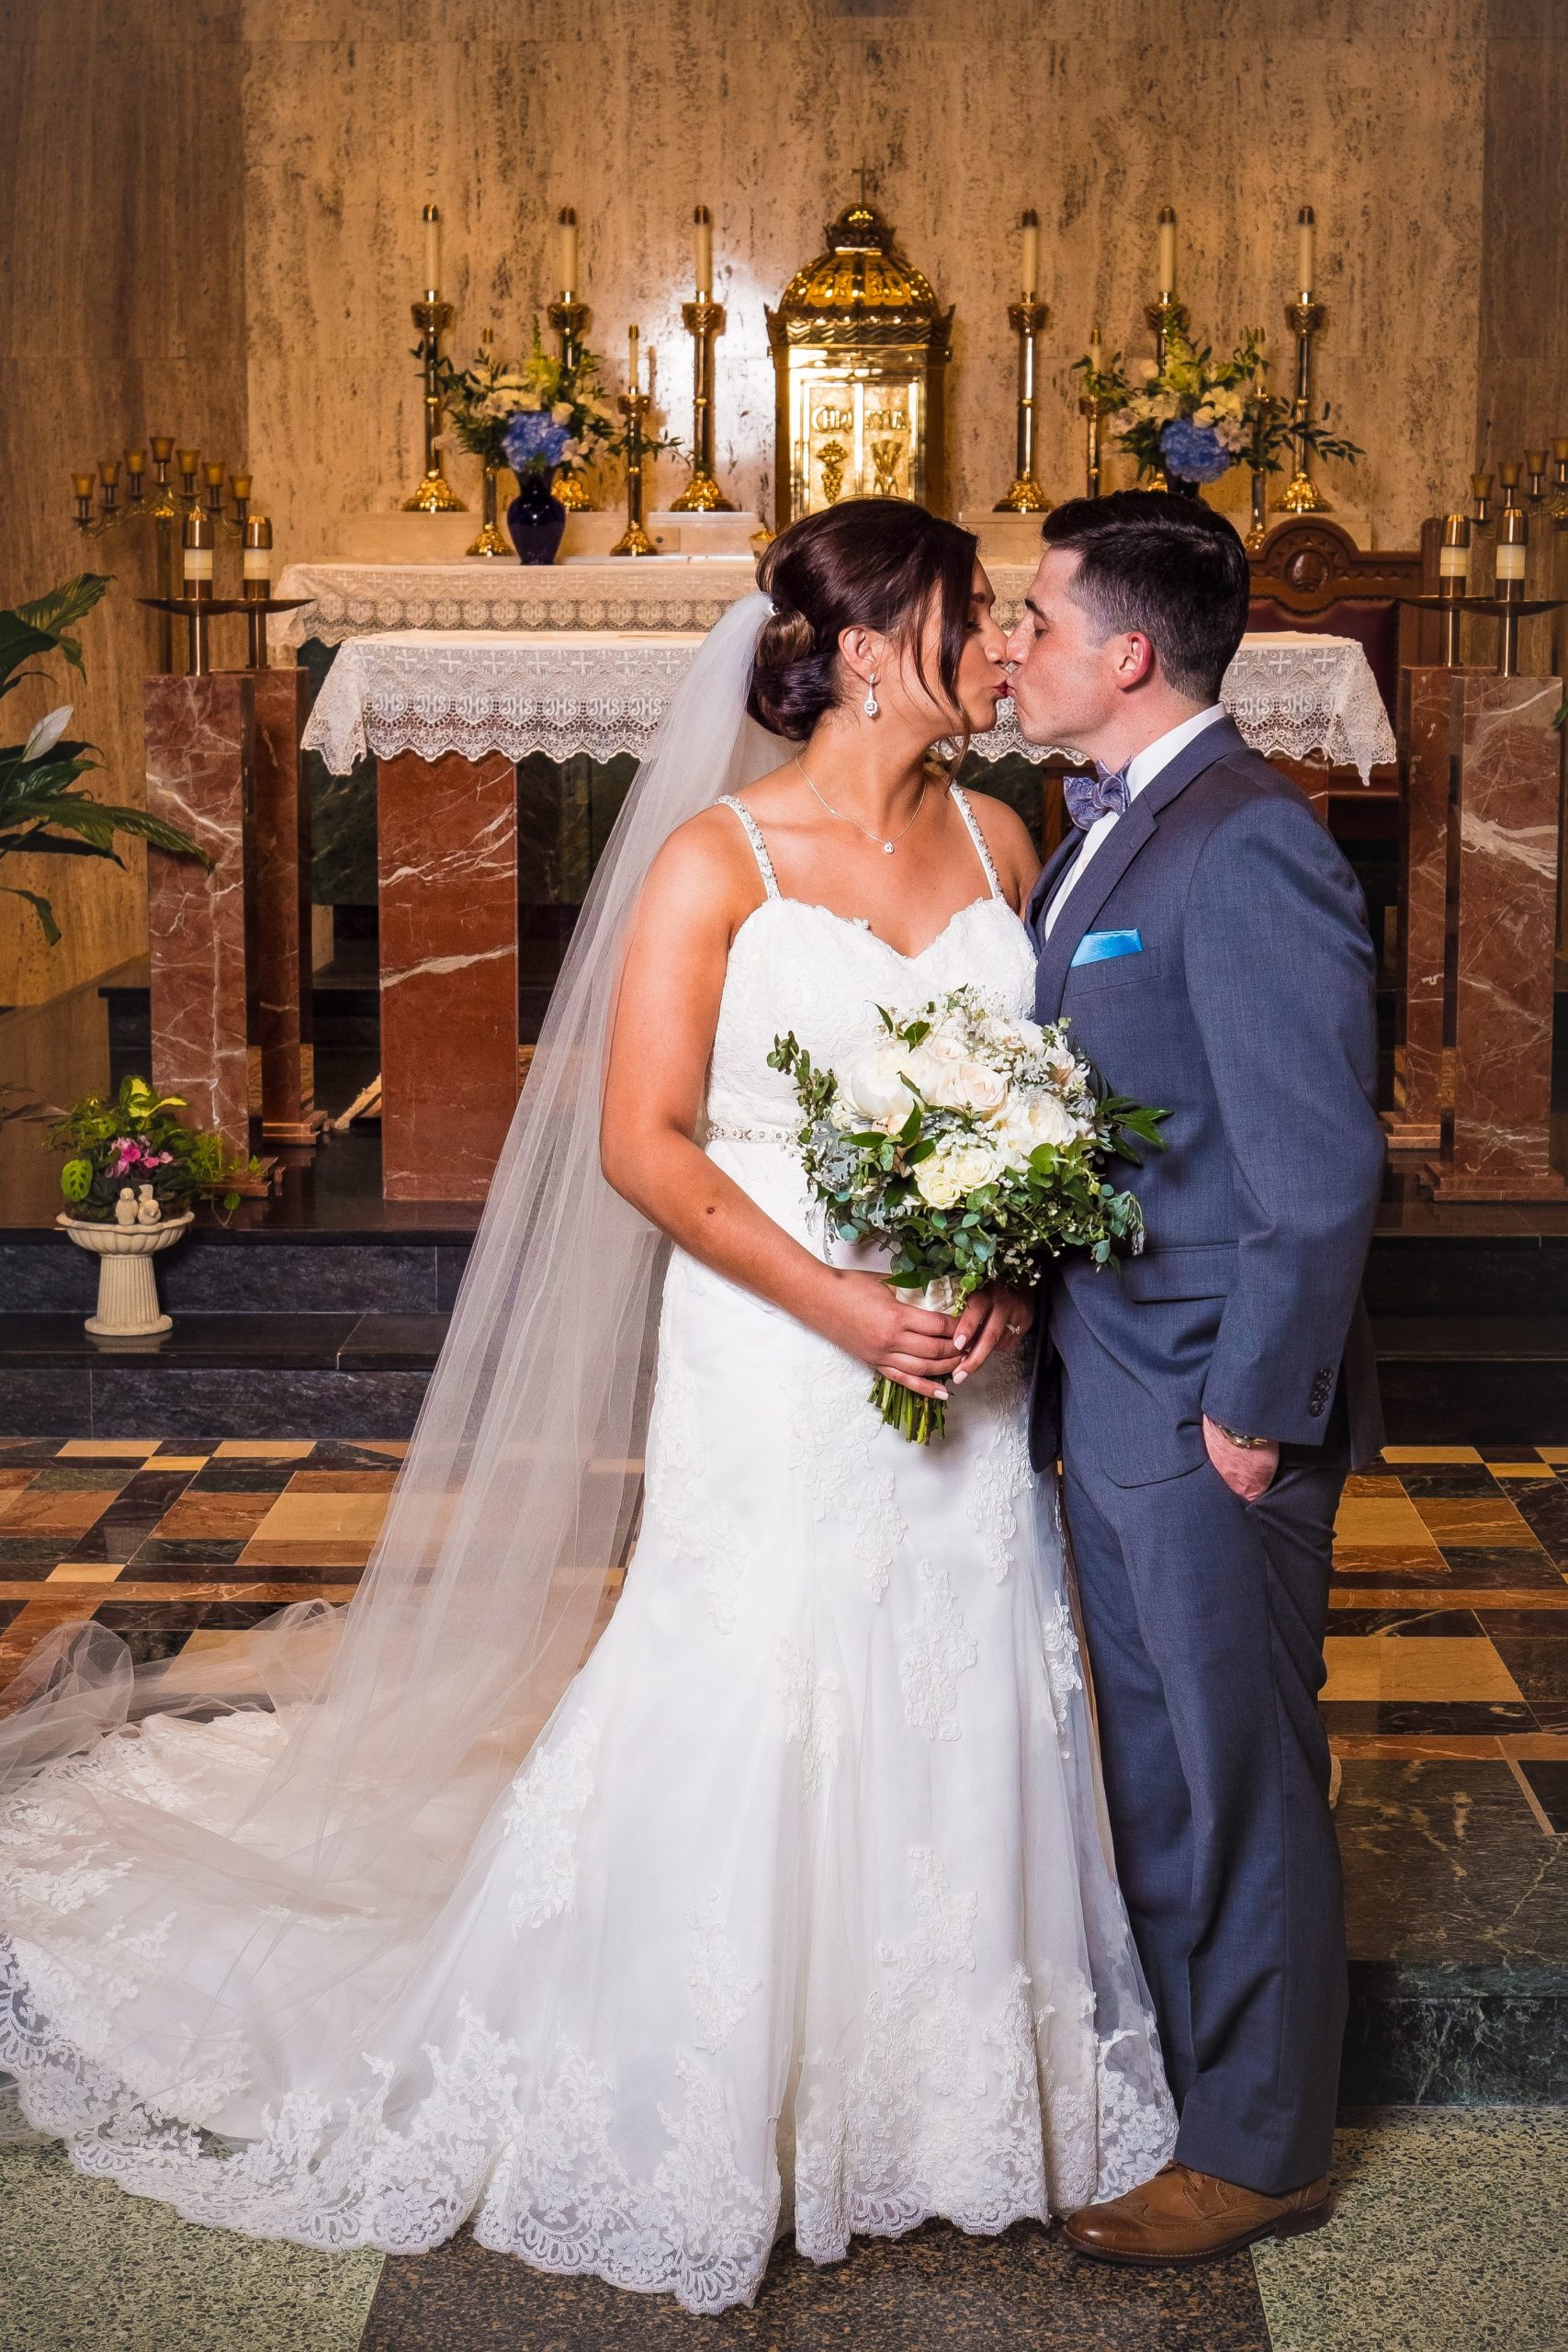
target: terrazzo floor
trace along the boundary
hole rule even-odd
[[[55,2152],[0,2148],[0,2352],[451,2352],[504,2345],[515,2352],[662,2352],[729,2343],[794,2352],[827,2347],[1079,2347],[1099,2352],[1568,2352],[1568,2108],[1420,2108],[1348,2117],[1337,2161],[1342,2204],[1332,2229],[1184,2277],[1143,2276],[1077,2264],[1059,2241],[1030,2226],[982,2242],[934,2224],[897,2244],[859,2245],[847,2263],[821,2272],[781,2249],[755,2309],[696,2322],[667,2303],[542,2277],[462,2237],[428,2257],[328,2256],[192,2230],[163,2209],[75,2177]],[[1377,1470],[1350,1481],[1339,1518],[1325,1714],[1344,1776],[1339,1808],[1353,1956],[1408,1963],[1568,1962],[1568,1449],[1391,1448]],[[368,1556],[404,1447],[400,1442],[0,1440],[0,1686],[51,1626],[90,1618],[116,1629],[143,1658],[215,1639],[290,1600],[348,1599]]]

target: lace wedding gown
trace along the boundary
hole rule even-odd
[[[221,2062],[169,2091],[169,1960],[177,1952],[192,2013],[244,1954],[246,1926],[225,1910],[220,1869],[200,1884],[142,1833],[133,1872],[106,1839],[106,1799],[217,1832],[239,1824],[283,1727],[265,1712],[202,1724],[164,1715],[41,1772],[0,1814],[0,2054],[34,2126],[66,2138],[74,2164],[207,2223],[332,2246],[428,2249],[471,2218],[479,2240],[546,2269],[668,2292],[705,2312],[752,2298],[781,2233],[817,2261],[841,2256],[852,2233],[898,2233],[936,2214],[980,2233],[1124,2190],[1158,2169],[1175,2135],[1152,2019],[1115,1882],[1053,1498],[1029,1467],[1020,1369],[998,1358],[953,1395],[945,1442],[920,1450],[881,1426],[863,1364],[677,1250],[664,1292],[641,1532],[615,1616],[474,1849],[414,1967],[329,1919],[290,1965],[347,1986],[384,2028],[347,2080],[302,2081],[268,2112],[254,2106],[243,2004]],[[792,1093],[765,1057],[787,1028],[826,1066],[855,1050],[878,1003],[909,1005],[966,981],[1014,1013],[1031,1006],[1033,958],[959,795],[988,888],[914,958],[823,908],[780,898],[760,832],[739,802],[768,891],[734,942],[712,1058],[707,1150],[783,1227],[819,1247],[792,1141]],[[277,1985],[253,2002],[251,2044],[276,2028]],[[424,2051],[414,2072],[387,2049]]]

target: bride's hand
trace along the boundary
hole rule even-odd
[[[967,1304],[957,1325],[953,1340],[963,1361],[953,1375],[955,1385],[964,1382],[993,1352],[1009,1353],[1019,1346],[1033,1322],[1034,1309],[1032,1299],[998,1283],[978,1290]]]
[[[822,1316],[812,1318],[824,1336],[886,1377],[920,1395],[940,1398],[948,1396],[947,1381],[958,1372],[963,1359],[956,1347],[953,1318],[900,1301],[879,1275],[859,1271],[835,1270]]]

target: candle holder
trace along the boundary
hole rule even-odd
[[[1468,594],[1472,530],[1471,518],[1461,514],[1446,515],[1438,555],[1439,582],[1438,595],[1443,604],[1443,628],[1442,666],[1454,667],[1461,662],[1461,628],[1463,601]]]
[[[580,358],[590,313],[587,306],[564,291],[560,299],[547,305],[547,318],[558,335],[560,364],[563,369],[572,368]],[[554,487],[554,496],[568,512],[595,512],[595,503],[582,477],[575,473],[558,479]]]
[[[440,338],[454,318],[453,306],[431,291],[411,306],[412,316],[421,338],[417,353],[423,366],[423,476],[414,492],[403,503],[402,511],[432,513],[466,511],[465,503],[454,492],[445,476],[439,447],[444,405],[439,386]]]
[[[1552,454],[1553,494],[1549,512],[1553,522],[1559,524],[1568,523],[1568,436],[1554,438],[1551,447]]]
[[[1479,532],[1490,528],[1490,506],[1494,486],[1494,476],[1489,472],[1477,472],[1471,477],[1471,486],[1472,503],[1472,521]]]
[[[311,600],[305,598],[283,599],[246,595],[239,599],[188,595],[138,598],[140,604],[170,619],[184,619],[187,631],[187,674],[197,676],[210,674],[209,623],[214,618],[243,615],[248,620],[252,668],[266,668],[265,620],[268,614],[295,611]]]
[[[686,490],[673,503],[672,513],[734,512],[733,503],[724,495],[715,477],[714,340],[726,330],[727,317],[725,307],[702,295],[682,305],[682,319],[694,342],[694,380],[693,474]]]
[[[1265,543],[1269,528],[1268,517],[1268,470],[1264,460],[1270,448],[1276,414],[1283,403],[1264,388],[1259,368],[1253,386],[1253,438],[1248,458],[1250,473],[1250,521],[1243,543],[1248,554],[1258,552]]]
[[[1296,390],[1292,416],[1296,432],[1296,469],[1279,501],[1280,512],[1298,515],[1329,511],[1329,503],[1311,478],[1312,453],[1309,439],[1303,429],[1312,421],[1312,356],[1314,337],[1321,331],[1326,317],[1326,306],[1303,294],[1285,306],[1285,318],[1296,338]]]
[[[469,557],[491,559],[511,557],[514,552],[502,534],[499,526],[499,465],[487,460],[482,462],[481,483],[481,525],[479,534],[465,552]]]
[[[1113,400],[1086,394],[1080,396],[1077,403],[1078,411],[1085,423],[1086,495],[1095,499],[1101,494],[1102,466],[1101,428],[1105,416],[1112,413],[1117,404]]]
[[[1168,336],[1173,328],[1185,334],[1189,324],[1189,313],[1171,290],[1162,291],[1156,300],[1145,305],[1145,317],[1155,337],[1155,355],[1157,367],[1162,372],[1165,365]]]
[[[642,470],[645,458],[644,423],[651,402],[650,395],[637,390],[619,396],[617,404],[626,421],[625,435],[626,466],[626,530],[610,551],[611,557],[638,558],[657,555],[658,549],[644,527],[644,485]]]
[[[186,519],[195,513],[206,516],[214,536],[242,537],[248,506],[252,478],[242,474],[230,478],[235,510],[231,516],[223,510],[224,466],[212,460],[203,465],[199,449],[187,447],[177,452],[183,487],[176,491],[170,477],[176,452],[175,435],[155,435],[149,438],[153,475],[149,485],[146,449],[126,450],[122,460],[100,459],[96,471],[72,474],[75,526],[85,537],[97,537],[120,529],[152,531],[158,597],[182,605],[179,537]],[[174,645],[172,623],[161,603],[152,606],[160,612],[158,667],[165,674],[173,669]],[[205,497],[197,488],[198,471],[205,481]]]
[[[994,512],[1049,513],[1052,503],[1036,479],[1035,407],[1036,341],[1051,319],[1048,306],[1030,297],[1009,305],[1008,318],[1018,342],[1016,472],[1008,492],[997,503]]]
[[[1544,504],[1545,478],[1548,467],[1548,453],[1545,447],[1526,451],[1526,469],[1529,478],[1528,508],[1538,513]]]

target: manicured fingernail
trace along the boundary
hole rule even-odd
[[[939,1386],[934,1393],[944,1401],[948,1398],[949,1391],[945,1386]],[[960,1374],[956,1377],[961,1380],[964,1374]]]
[[[954,1385],[960,1385],[966,1379],[967,1375],[966,1368],[959,1368],[953,1375]]]
[[[966,1350],[970,1342],[970,1335],[962,1333],[956,1337],[955,1345],[960,1351]]]

